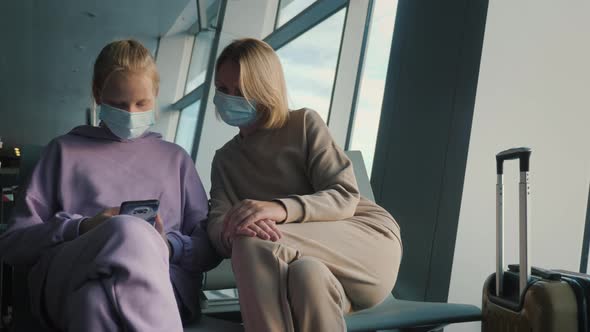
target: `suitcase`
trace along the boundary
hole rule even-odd
[[[564,281],[571,287],[574,292],[577,304],[578,331],[589,331],[590,327],[590,275],[558,269],[553,270],[549,270],[536,267],[532,267],[531,271],[533,276],[546,280],[557,281]],[[519,273],[519,264],[511,264],[508,270],[515,273]]]
[[[496,157],[497,175],[496,198],[496,273],[487,278],[484,285],[482,300],[482,331],[487,332],[517,331],[538,332],[569,332],[588,331],[588,315],[587,294],[590,289],[590,283],[586,276],[577,276],[568,272],[562,273],[558,271],[533,268],[531,275],[529,234],[530,224],[530,208],[528,202],[530,193],[529,180],[529,169],[531,150],[527,148],[517,148],[500,152]],[[519,265],[510,265],[508,271],[504,271],[504,250],[503,229],[504,223],[503,194],[503,161],[518,159],[520,164],[519,203]]]

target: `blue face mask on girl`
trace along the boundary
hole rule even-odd
[[[99,118],[104,122],[111,132],[120,138],[126,140],[134,139],[137,138],[147,131],[155,122],[155,112],[152,110],[140,112],[129,112],[101,103],[100,108]]]
[[[254,123],[257,119],[256,105],[255,101],[249,101],[243,97],[227,95],[217,90],[216,91],[213,101],[222,120],[231,126],[242,127],[248,126]]]

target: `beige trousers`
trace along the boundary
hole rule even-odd
[[[319,331],[346,331],[344,315],[350,312],[372,307],[383,301],[393,288],[397,276],[402,250],[400,241],[388,228],[378,229],[357,219],[331,222],[316,222],[278,225],[284,237],[276,243],[253,237],[240,237],[235,240],[232,250],[232,264],[239,292],[241,312],[246,331],[260,332],[267,331]]]

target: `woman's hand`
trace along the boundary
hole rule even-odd
[[[95,216],[84,220],[80,223],[79,228],[79,236],[91,230],[106,220],[114,216],[119,214],[119,207],[112,207],[107,209],[106,209],[101,212]]]
[[[172,251],[170,246],[170,242],[168,241],[166,233],[164,228],[164,224],[159,214],[157,214],[156,217],[154,226],[155,228],[163,239],[167,246],[168,250],[168,255],[170,259],[171,257]]]
[[[234,233],[226,236],[224,234],[223,240],[230,249],[233,244],[233,240],[238,236],[247,236],[252,237],[256,236],[264,240],[269,240],[275,242],[282,238],[282,234],[276,225],[275,221],[269,219],[265,219],[256,222],[252,224],[245,228],[241,228]]]
[[[241,228],[236,231],[234,235],[251,236],[249,237],[257,236],[264,240],[269,240],[275,242],[281,238],[282,238],[282,234],[276,225],[275,221],[268,219],[263,219],[265,220],[260,220],[250,225],[245,228]]]
[[[280,238],[275,222],[280,222],[285,220],[287,216],[287,212],[281,203],[276,202],[249,200],[243,200],[228,211],[224,220],[224,227],[222,233],[222,238],[228,243],[236,234],[254,236],[258,236],[263,239],[267,239]],[[264,220],[268,220],[272,222],[267,221],[260,223],[256,223]]]

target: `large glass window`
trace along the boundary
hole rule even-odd
[[[202,31],[196,35],[193,48],[185,90],[185,94],[189,93],[200,85],[204,83],[207,71],[207,68],[211,52],[215,31]]]
[[[281,0],[279,6],[277,19],[276,28],[278,28],[290,20],[301,12],[308,7],[317,0]]]
[[[346,9],[343,9],[295,39],[277,51],[284,69],[288,92],[290,109],[299,109],[303,107],[308,107],[315,110],[327,121],[339,52]]]
[[[362,75],[360,83],[349,148],[362,151],[367,170],[371,174],[381,110],[384,92],[385,81],[387,72],[397,6],[397,0],[375,0],[372,15],[369,32],[369,37],[366,50]]]
[[[190,155],[192,152],[196,129],[197,125],[198,117],[200,106],[200,100],[184,108],[181,113],[178,125],[175,139],[175,143],[179,145],[185,149]]]
[[[212,49],[213,42],[215,37],[215,31],[217,24],[220,2],[219,0],[199,0],[197,5],[205,4],[207,20],[205,26],[195,37],[193,47],[190,64],[185,87],[185,94],[190,92],[205,82],[205,79]]]
[[[216,27],[217,25],[219,13],[219,9],[221,2],[220,0],[207,0],[207,13],[209,20],[209,26],[212,27]]]
[[[197,5],[205,5],[206,10],[207,22],[201,27],[202,29],[195,36],[184,92],[185,95],[193,91],[204,83],[207,74],[210,57],[212,53],[212,48],[215,37],[220,4],[220,0],[197,0]],[[190,154],[192,153],[198,121],[200,106],[200,99],[181,110],[176,131],[175,142],[186,150]]]

